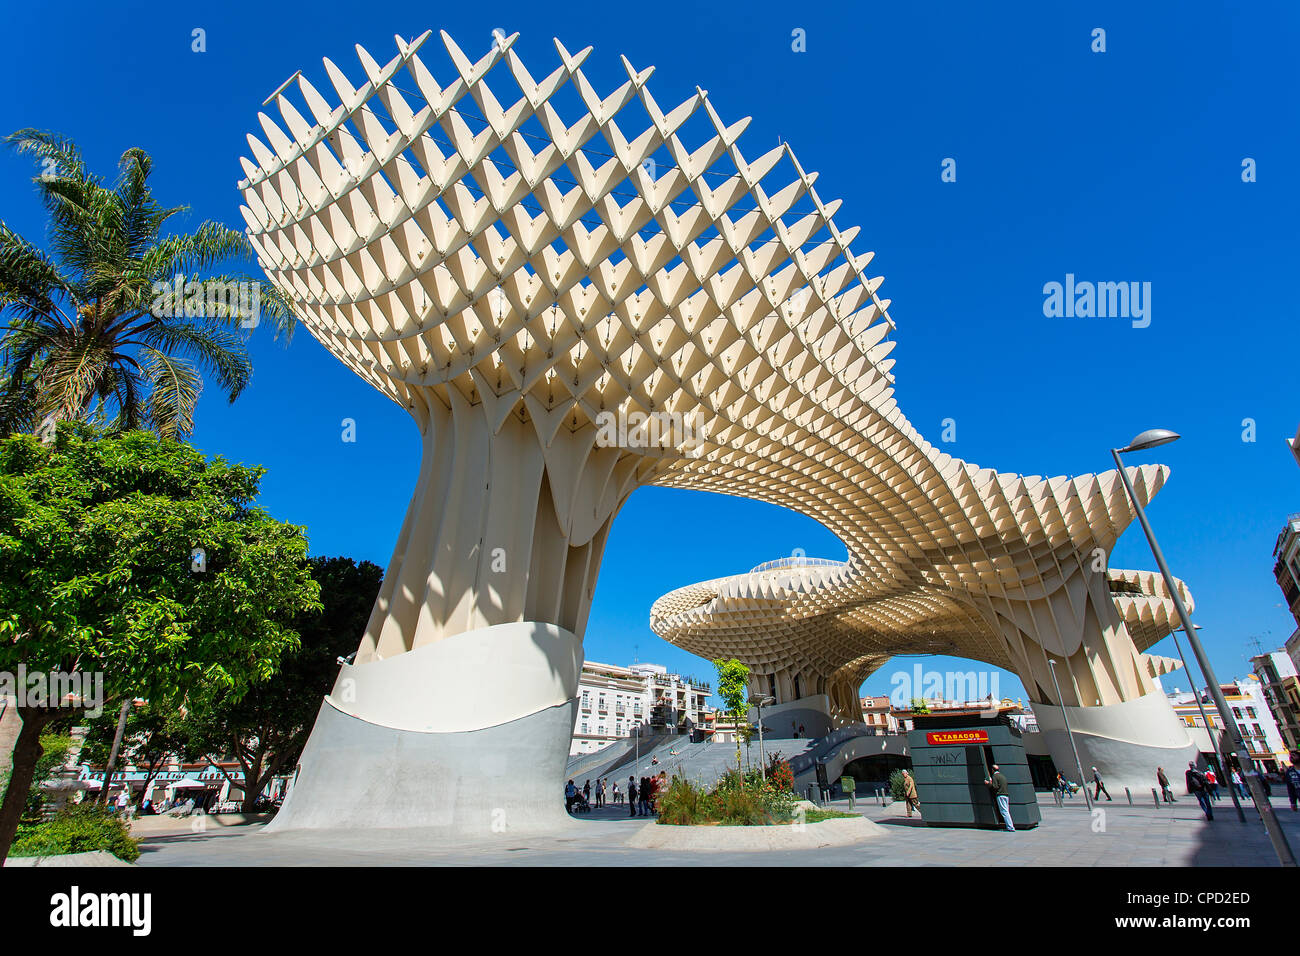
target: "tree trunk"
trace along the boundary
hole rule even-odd
[[[40,740],[42,730],[56,715],[52,712],[36,708],[18,708],[18,714],[22,720],[22,726],[14,746],[9,783],[0,808],[0,863],[6,859],[15,836],[33,779],[37,763],[42,755],[43,750]]]
[[[116,728],[114,740],[107,760],[102,788],[97,802],[108,807],[110,784],[124,735],[127,719],[132,702],[132,698],[128,697],[122,703]]]

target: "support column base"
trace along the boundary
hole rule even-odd
[[[1136,800],[1141,796],[1149,799],[1151,787],[1159,787],[1156,776],[1157,767],[1163,767],[1171,781],[1180,781],[1188,762],[1198,759],[1199,749],[1163,694],[1155,693],[1131,701],[1104,706],[1063,708],[1035,702],[1032,706],[1041,733],[1057,770],[1073,781],[1079,774],[1062,712],[1067,716],[1084,777],[1080,784],[1091,785],[1092,767],[1096,766],[1108,791],[1114,799],[1123,799],[1124,787],[1130,787]]]
[[[469,631],[395,657],[342,668],[332,694],[323,703],[299,763],[290,793],[267,831],[340,828],[432,828],[445,832],[449,841],[489,840],[504,834],[554,832],[567,826],[562,780],[576,713],[576,688],[582,657],[580,640],[569,632],[550,624],[517,623]]]

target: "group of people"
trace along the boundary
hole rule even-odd
[[[629,816],[650,816],[655,814],[656,797],[668,787],[667,771],[661,771],[658,775],[642,776],[638,782],[634,775],[629,775],[626,785],[622,789],[617,781],[610,782],[608,778],[597,778],[594,789],[591,780],[587,780],[581,788],[571,778],[565,788],[565,807],[568,812],[587,812],[593,808],[626,803],[629,808]]]
[[[1213,803],[1221,799],[1218,776],[1212,766],[1203,771],[1199,770],[1194,762],[1189,762],[1185,777],[1187,791],[1195,796],[1207,820],[1213,821]],[[1291,764],[1282,772],[1291,809],[1295,813],[1300,807],[1300,751],[1291,753]],[[1229,776],[1229,783],[1241,801],[1249,800],[1245,781],[1238,768],[1232,767]],[[1167,802],[1174,802],[1168,787],[1168,781],[1162,768],[1157,768],[1157,775]],[[1266,777],[1256,770],[1255,775],[1266,799],[1271,796],[1271,788]]]

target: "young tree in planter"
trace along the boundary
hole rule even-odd
[[[26,433],[0,438],[0,672],[59,675],[76,680],[100,675],[103,701],[83,688],[79,706],[114,704],[124,696],[143,697],[159,707],[177,706],[192,688],[224,688],[235,696],[275,671],[282,653],[298,645],[291,619],[319,605],[319,587],[311,580],[302,528],[273,520],[254,505],[262,470],[208,460],[193,447],[140,431],[99,437],[89,426],[62,423],[49,445]],[[23,724],[14,747],[11,777],[0,810],[0,859],[7,855],[40,752],[40,732],[68,708],[52,694],[43,699],[20,699],[16,711]]]
[[[732,713],[735,727],[737,750],[737,766],[740,767],[742,762],[742,742],[741,725],[742,715],[747,717],[748,705],[748,667],[737,659],[726,660],[718,659],[713,661],[718,677],[718,695],[724,703],[726,709]]]
[[[177,726],[187,760],[206,760],[243,791],[243,812],[254,812],[257,799],[273,777],[290,771],[298,761],[324,699],[332,688],[339,671],[338,659],[356,652],[382,581],[383,570],[367,560],[358,564],[349,558],[314,558],[310,560],[313,578],[320,584],[323,610],[301,614],[291,623],[300,636],[300,647],[284,655],[279,670],[268,680],[254,684],[241,697],[222,687],[210,694],[196,695]],[[239,764],[239,774],[233,775],[220,766],[219,761],[231,757]]]

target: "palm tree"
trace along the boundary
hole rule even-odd
[[[188,207],[162,208],[155,200],[148,182],[153,160],[141,148],[128,149],[120,158],[118,179],[110,186],[89,172],[75,143],[53,134],[25,128],[5,138],[6,143],[36,159],[42,170],[34,180],[49,214],[49,255],[0,222],[0,433],[38,430],[60,420],[93,420],[114,428],[148,428],[167,438],[185,438],[193,429],[195,407],[205,375],[214,380],[232,403],[246,386],[252,373],[244,331],[263,317],[288,339],[295,323],[292,307],[276,287],[234,275],[198,276],[230,259],[248,259],[252,250],[243,234],[207,220],[190,234],[161,235],[164,223]]]

